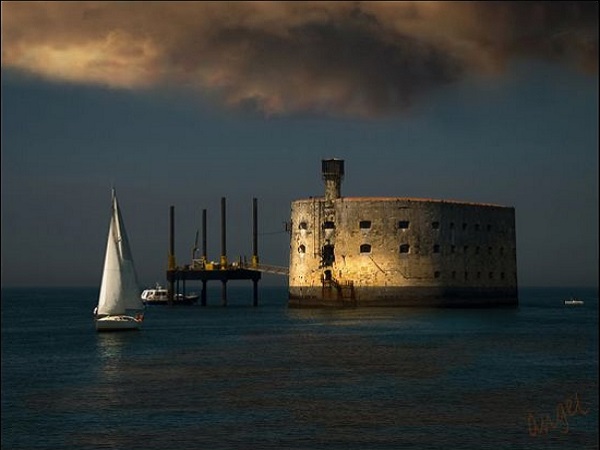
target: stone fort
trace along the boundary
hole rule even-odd
[[[289,307],[342,306],[454,306],[461,307],[516,306],[518,302],[515,215],[515,208],[491,204],[399,197],[342,197],[341,184],[344,177],[344,161],[340,159],[322,159],[322,176],[325,183],[325,196],[293,201],[291,205],[291,229],[289,275]]]

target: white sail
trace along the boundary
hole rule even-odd
[[[143,311],[144,305],[140,298],[140,290],[138,285],[136,273],[127,235],[121,215],[116,195],[113,189],[112,196],[112,211],[107,243],[105,259],[97,312],[98,317],[122,315],[132,315]]]

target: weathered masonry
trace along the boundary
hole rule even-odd
[[[291,230],[289,276],[289,306],[294,307],[339,306],[344,305],[367,306],[516,306],[518,301],[516,255],[515,208],[489,204],[395,197],[389,198],[341,197],[341,182],[344,176],[344,161],[337,159],[322,160],[322,173],[325,184],[325,197],[293,201],[291,207]]]

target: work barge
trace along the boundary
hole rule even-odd
[[[166,276],[169,287],[168,301],[171,306],[176,293],[186,295],[186,281],[202,281],[202,286],[200,296],[200,306],[207,306],[207,281],[221,281],[221,300],[223,306],[227,306],[227,282],[234,280],[248,280],[253,282],[252,306],[258,306],[258,284],[264,272],[287,276],[288,268],[269,265],[259,264],[258,249],[258,236],[257,199],[253,197],[252,206],[252,256],[250,262],[240,259],[236,261],[229,261],[227,256],[226,221],[226,197],[221,197],[221,253],[219,262],[209,261],[207,257],[207,209],[202,209],[202,252],[199,258],[195,258],[197,239],[192,255],[192,259],[190,264],[182,266],[177,265],[175,255],[175,206],[170,206],[170,224],[168,265]]]

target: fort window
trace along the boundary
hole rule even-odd
[[[469,246],[465,245],[463,248],[463,252],[466,254],[468,252]]]
[[[486,229],[488,232],[491,231],[492,227],[491,223],[490,225],[489,223],[486,228]]]
[[[434,274],[434,278],[438,278],[440,277],[440,273],[439,271],[435,271]]]
[[[436,221],[435,221],[430,225],[432,225],[432,229],[439,229],[440,223]]]
[[[493,279],[494,277],[494,276],[493,272],[489,272],[489,279]]]
[[[398,222],[398,228],[401,229],[408,229],[409,227],[409,221],[403,220]]]
[[[360,221],[359,226],[360,229],[370,229],[371,227],[371,221],[367,220],[362,220],[364,221]]]
[[[477,272],[477,277],[476,275],[477,279],[479,279],[481,278],[481,272]]]
[[[303,222],[305,221],[299,223],[299,229],[304,230],[308,229],[307,228],[307,222]]]
[[[404,244],[400,245],[400,253],[409,253],[410,248],[409,244]]]
[[[362,244],[360,247],[360,253],[370,253],[371,251],[371,245],[369,244]]]
[[[462,229],[463,231],[467,229],[467,223],[463,223],[462,225]]]
[[[440,246],[439,244],[435,244],[433,247],[433,253],[440,253]]]
[[[335,225],[333,221],[325,221],[323,224],[323,228],[326,229],[334,229],[335,227]]]
[[[479,231],[480,230],[480,226],[479,224],[475,224],[475,231]]]
[[[503,281],[505,278],[505,273],[503,272],[500,273],[500,277]]]
[[[451,247],[451,253],[455,253],[456,249],[456,247],[457,246],[453,245]]]
[[[451,229],[454,229],[455,227],[454,221],[453,223],[452,221],[449,225],[450,230]]]
[[[452,277],[452,279],[456,279],[456,271],[452,271],[451,275]]]
[[[475,249],[475,254],[479,254],[480,252],[480,248],[478,245]]]
[[[499,251],[500,253],[500,255],[504,255],[504,247],[501,247]]]
[[[304,254],[306,252],[306,248],[304,244],[300,245],[298,249],[299,253]]]
[[[468,273],[466,270],[464,273],[464,279],[467,280],[468,280]]]
[[[492,254],[492,247],[488,247],[488,254]]]

